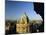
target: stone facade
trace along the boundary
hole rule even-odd
[[[27,33],[28,31],[28,27],[27,16],[25,14],[20,18],[21,19],[17,21],[16,28],[16,32],[21,33]]]

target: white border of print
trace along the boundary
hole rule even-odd
[[[4,1],[6,0],[0,0],[0,35],[5,35],[5,2]]]
[[[0,35],[5,35],[5,0],[0,0]],[[29,1],[29,2],[44,2],[45,4],[44,4],[44,14],[45,16],[44,16],[44,27],[46,27],[46,22],[45,21],[46,21],[46,10],[45,10],[46,8],[45,6],[46,6],[46,1],[45,0],[16,0],[16,1]],[[46,28],[44,29],[44,33],[20,34],[19,35],[45,35],[46,34]],[[15,0],[14,1],[15,1]],[[13,35],[13,34],[12,35]]]

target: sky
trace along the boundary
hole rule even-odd
[[[37,19],[42,20],[41,16],[34,11],[34,9],[33,2],[26,2],[14,1],[8,1],[7,3],[6,1],[5,11],[6,9],[5,14],[6,20],[14,20],[19,19],[25,12],[29,18],[29,19],[34,20],[32,19]]]

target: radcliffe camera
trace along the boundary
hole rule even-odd
[[[5,1],[5,33],[6,35],[11,34],[20,34],[33,33],[37,33],[44,32],[44,3],[36,2],[32,2],[20,1],[14,1],[9,0]]]

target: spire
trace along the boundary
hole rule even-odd
[[[28,23],[29,21],[29,19],[25,11],[24,15],[25,14],[27,21]]]

